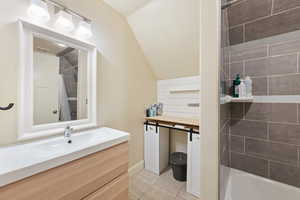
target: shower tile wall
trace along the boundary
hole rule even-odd
[[[298,187],[300,186],[300,104],[294,103],[231,103],[230,142],[230,167],[242,170]],[[249,76],[253,79],[254,86],[253,91],[255,96],[300,95],[300,31],[294,31],[296,32],[283,34],[255,41],[232,46],[230,53],[229,76],[232,80],[238,72],[242,77]]]
[[[241,2],[233,6],[228,9],[229,22],[230,30],[230,44],[232,45],[263,38],[279,34],[295,31],[300,29],[300,0],[241,0]]]

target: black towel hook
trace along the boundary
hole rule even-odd
[[[12,103],[11,103],[6,107],[0,107],[0,110],[4,111],[9,110],[15,105]]]

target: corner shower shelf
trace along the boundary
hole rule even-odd
[[[237,103],[242,102],[252,102],[254,101],[254,97],[253,96],[251,97],[247,97],[235,98],[231,96],[227,95],[223,97],[221,97],[220,102],[222,104],[230,103],[233,102]]]
[[[263,96],[257,96],[242,98],[234,98],[228,95],[225,96],[220,98],[220,104],[224,104],[233,102],[238,103],[246,102],[259,103],[300,103],[300,95],[281,95]]]
[[[243,97],[237,98],[231,97],[231,102],[253,102],[254,98],[253,95],[252,97]]]

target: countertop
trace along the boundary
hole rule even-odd
[[[129,138],[129,134],[125,132],[120,131],[109,128],[101,128],[82,132],[73,135],[72,137],[73,143],[69,145],[63,136],[42,140],[35,142],[0,148],[0,187],[17,181],[64,164],[83,157],[103,150],[124,142],[127,142]]]

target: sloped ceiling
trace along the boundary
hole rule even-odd
[[[122,15],[127,16],[131,14],[138,9],[142,7],[151,1],[153,0],[104,0],[104,2],[105,2],[115,9],[117,11],[122,14]]]
[[[189,76],[194,76],[199,74],[199,57],[198,51],[199,41],[198,37],[199,29],[199,25],[198,21],[199,17],[199,0],[104,0],[115,9],[126,17],[128,22],[148,61],[158,80],[159,79],[165,79]]]

